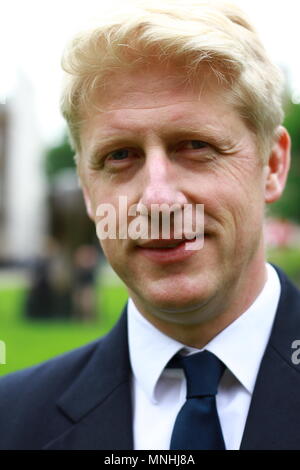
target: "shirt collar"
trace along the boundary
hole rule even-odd
[[[252,394],[260,364],[269,339],[280,295],[280,283],[277,273],[271,265],[267,264],[267,280],[263,289],[252,305],[239,317],[210,341],[204,348],[216,355],[226,366],[241,384]],[[141,315],[130,298],[128,304],[128,329],[129,351],[133,374],[139,385],[152,402],[156,403],[155,390],[158,381],[167,363],[177,352],[183,348],[190,352],[196,351],[196,349],[187,347],[183,344],[164,334]]]

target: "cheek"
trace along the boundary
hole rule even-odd
[[[216,192],[216,196],[222,205],[222,200],[230,206],[232,210],[243,213],[246,211],[250,213],[252,209],[259,208],[264,202],[264,179],[262,169],[253,164],[244,165],[243,161],[236,162],[235,160],[234,164],[225,166],[222,170],[214,175],[215,179],[214,183]]]
[[[205,213],[210,221],[217,223],[217,230],[220,238],[225,244],[240,245],[244,245],[242,240],[257,238],[257,234],[261,233],[263,223],[265,206],[263,196],[263,191],[258,179],[253,178],[252,182],[240,180],[236,175],[234,179],[230,178],[216,177],[214,181],[206,185],[206,192],[203,198]]]

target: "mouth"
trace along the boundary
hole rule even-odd
[[[139,247],[143,249],[143,248],[152,249],[172,249],[177,247],[188,240],[184,239],[177,240],[165,239],[160,239],[158,240],[152,240],[147,242],[140,246]]]
[[[192,239],[186,239],[186,238],[178,240],[170,239],[160,240],[151,240],[141,245],[137,245],[136,247],[142,255],[156,263],[161,264],[165,264],[174,262],[183,261],[193,255],[198,248],[194,249],[193,244],[195,244],[199,241],[202,248],[203,237],[199,240],[199,237],[195,237]]]

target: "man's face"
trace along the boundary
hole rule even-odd
[[[246,290],[242,297],[246,298],[251,288],[262,275],[263,257],[262,228],[264,212],[265,171],[258,153],[255,137],[228,101],[228,92],[212,77],[202,83],[198,90],[184,84],[180,72],[175,66],[163,69],[160,65],[115,75],[103,93],[94,97],[100,110],[91,112],[81,132],[82,153],[79,169],[86,199],[94,220],[98,204],[111,203],[118,211],[119,197],[128,197],[128,205],[143,203],[148,209],[153,204],[204,204],[205,218],[205,239],[203,249],[188,252],[177,248],[163,248],[153,240],[107,239],[100,243],[111,265],[128,287],[130,294],[138,307],[149,318],[189,324],[219,312],[232,302],[239,286]],[[203,77],[208,76],[203,69]]]

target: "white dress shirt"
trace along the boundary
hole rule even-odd
[[[165,369],[166,364],[176,353],[184,348],[186,354],[200,350],[188,347],[166,335],[155,327],[139,313],[131,299],[128,301],[128,332],[130,360],[133,372],[132,380],[134,449],[158,450],[169,449],[172,431],[176,417],[186,398],[186,384],[183,371],[176,369]],[[258,371],[271,331],[280,295],[280,281],[274,268],[267,263],[268,278],[263,289],[250,308],[209,342],[204,348],[216,355],[227,367],[220,382],[216,402],[226,449],[231,450],[239,449]]]

